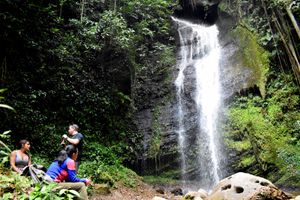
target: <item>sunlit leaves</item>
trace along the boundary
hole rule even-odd
[[[273,80],[268,85],[266,100],[251,94],[247,96],[237,98],[228,113],[229,120],[226,126],[226,139],[228,147],[235,150],[239,157],[239,162],[236,167],[243,167],[250,168],[254,166],[261,166],[261,170],[266,170],[270,166],[275,166],[286,179],[292,173],[299,169],[298,164],[300,156],[299,143],[300,136],[298,133],[300,128],[296,125],[300,118],[298,110],[299,104],[299,99],[298,90],[290,75],[280,76]],[[252,159],[248,155],[253,155],[256,159]]]
[[[109,45],[113,45],[113,46],[124,50],[128,48],[132,45],[133,42],[134,30],[130,28],[128,28],[127,23],[123,17],[119,14],[114,13],[116,12],[110,11],[105,11],[101,16],[100,23],[99,21],[100,34],[103,41],[109,46]]]
[[[267,2],[272,6],[279,6],[284,7],[289,5],[293,2],[297,2],[296,1],[290,0],[268,0]]]
[[[172,13],[172,9],[169,8],[176,2],[169,0],[154,0],[150,1],[146,0],[147,1],[124,1],[122,5],[121,10],[128,19],[133,22],[132,25],[135,31],[140,35],[148,36],[152,39],[153,36],[168,35],[170,28],[170,22],[169,17]]]
[[[10,105],[0,103],[0,108],[10,109],[11,110],[15,111],[13,107],[9,106]],[[0,94],[7,90],[8,89],[0,89]],[[4,99],[4,97],[2,96],[0,96],[0,101]]]

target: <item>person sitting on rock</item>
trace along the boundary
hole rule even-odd
[[[78,156],[78,150],[75,146],[71,145],[68,145],[65,150],[61,150],[56,160],[51,164],[46,173],[45,181],[46,180],[47,180],[51,182],[57,182],[59,186],[58,190],[59,189],[72,189],[78,191],[80,195],[80,199],[84,199],[84,200],[88,199],[86,188],[87,185],[90,185],[91,181],[88,179],[81,179],[76,176],[76,167],[75,162]]]
[[[12,169],[13,170],[21,174],[22,174],[24,170],[26,167],[31,165],[31,160],[29,155],[28,152],[30,149],[30,143],[29,141],[24,139],[25,140],[20,140],[19,145],[20,143],[20,148],[21,149],[12,151],[10,155],[10,165]]]

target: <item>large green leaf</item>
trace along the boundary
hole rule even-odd
[[[0,107],[9,109],[15,111],[14,108],[11,107],[11,106],[4,104],[0,104]]]

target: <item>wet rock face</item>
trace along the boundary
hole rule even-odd
[[[244,86],[248,81],[252,75],[251,71],[247,67],[243,67],[243,63],[236,59],[238,52],[240,51],[239,46],[236,41],[231,35],[231,31],[237,26],[237,20],[233,17],[223,12],[219,12],[219,18],[216,23],[218,27],[219,31],[219,40],[221,48],[222,53],[221,54],[222,56],[220,62],[221,68],[221,75],[223,94],[222,98],[226,101],[231,99],[234,94],[239,92]]]
[[[259,86],[261,82],[261,77],[263,73],[263,67],[257,69],[252,65],[247,62],[245,54],[249,52],[256,52],[257,48],[252,46],[246,45],[241,38],[245,37],[244,33],[240,33],[236,34],[239,28],[236,17],[231,16],[227,13],[220,11],[219,13],[219,17],[216,23],[218,27],[219,33],[219,40],[221,48],[220,71],[222,83],[222,98],[225,104],[229,103],[232,99],[237,93],[242,93],[245,91],[250,91],[258,95],[263,95],[262,91]],[[260,58],[252,53],[251,62],[256,63],[260,63]]]
[[[206,6],[210,5],[209,6],[217,4],[221,2],[223,0],[182,0],[180,1],[181,5],[191,5],[202,6]]]
[[[175,12],[175,16],[181,18],[201,23],[214,24],[218,18],[218,4],[219,4],[221,0],[181,0],[180,3],[182,9]]]
[[[135,96],[134,100],[136,108],[135,118],[135,122],[139,133],[143,134],[142,150],[138,156],[137,161],[134,165],[135,170],[142,174],[152,174],[169,169],[178,169],[180,165],[180,154],[178,144],[178,103],[176,99],[176,89],[174,83],[178,73],[178,70],[175,63],[166,70],[162,70],[158,65],[154,64],[143,72],[138,78],[133,88]],[[234,95],[246,87],[248,81],[253,75],[250,69],[238,60],[236,55],[240,50],[235,38],[231,36],[230,32],[236,25],[236,19],[226,13],[220,12],[220,16],[216,23],[219,30],[219,39],[222,57],[220,61],[221,69],[222,98],[226,104]],[[194,133],[200,129],[197,124],[197,120],[195,104],[190,103],[189,99],[193,98],[193,92],[195,85],[185,83],[183,91],[185,95],[183,101],[188,103],[184,104],[188,111],[185,115],[183,121],[187,137],[186,142],[191,145],[196,140]],[[191,180],[197,174],[203,174],[198,172],[199,168],[195,161],[194,165],[184,176]],[[192,80],[194,72],[192,67],[188,67],[185,71],[185,76],[190,77]],[[159,147],[156,157],[148,152],[156,146]],[[174,27],[174,36],[177,40],[177,46],[179,47],[177,27]],[[195,155],[194,151],[190,150],[189,156],[192,161]],[[230,163],[224,161],[224,170]],[[187,149],[196,149],[196,147],[189,145]],[[190,41],[185,45],[192,45],[192,41]],[[201,138],[201,143],[204,143],[205,138]],[[181,175],[179,169],[176,177]],[[208,146],[200,146],[207,150]],[[168,73],[162,73],[162,71],[168,71]],[[207,162],[207,160],[202,160],[202,162]],[[158,134],[157,140],[154,140]]]

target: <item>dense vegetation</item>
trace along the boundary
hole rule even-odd
[[[121,157],[129,160],[134,158],[134,152],[138,150],[138,145],[131,145],[137,143],[141,135],[136,132],[132,117],[135,105],[132,92],[138,73],[153,62],[166,62],[159,57],[154,57],[150,55],[164,54],[166,47],[172,40],[169,34],[170,26],[169,17],[172,11],[168,8],[172,2],[159,0],[153,1],[117,1],[113,2],[103,1],[65,1],[1,1],[1,31],[0,40],[3,45],[1,56],[1,88],[7,88],[6,97],[6,102],[15,109],[16,113],[8,111],[1,112],[2,121],[0,131],[12,130],[12,144],[23,138],[28,138],[32,143],[32,151],[48,157],[54,155],[59,147],[61,135],[65,133],[69,123],[78,123],[90,148],[84,152],[93,152],[97,143],[91,144],[95,140],[107,147],[115,150]]]
[[[80,176],[92,176],[95,183],[105,182],[112,186],[121,179],[129,186],[134,185],[136,174],[125,168],[121,163],[131,163],[136,157],[136,153],[140,147],[142,133],[138,133],[133,120],[136,104],[134,97],[134,89],[140,81],[139,77],[145,75],[145,69],[151,68],[152,62],[161,65],[169,61],[165,57],[173,53],[174,38],[170,36],[170,16],[174,1],[168,0],[151,0],[136,1],[126,0],[104,1],[74,1],[70,0],[48,1],[38,1],[34,0],[18,1],[5,0],[0,2],[0,34],[1,52],[0,57],[1,67],[0,88],[8,89],[0,95],[6,98],[0,101],[12,106],[15,110],[1,109],[0,116],[1,120],[0,133],[7,133],[2,135],[1,140],[7,147],[1,147],[4,153],[3,163],[7,163],[7,155],[9,151],[15,148],[18,141],[25,138],[30,139],[32,146],[31,152],[35,162],[48,166],[60,149],[61,136],[66,133],[68,125],[72,123],[78,124],[85,137],[84,159],[91,162],[83,162],[80,172]]]
[[[235,1],[223,3],[223,9],[228,10],[235,9],[239,11],[236,16],[239,20],[239,24],[258,36],[256,41],[269,52],[269,66],[268,73],[265,74],[266,85],[262,92],[261,88],[259,93],[253,88],[243,92],[235,97],[228,110],[227,121],[224,123],[226,142],[236,158],[232,157],[232,166],[234,171],[245,171],[267,177],[278,184],[288,186],[300,187],[300,170],[299,166],[300,156],[300,117],[299,110],[300,106],[299,77],[299,64],[296,57],[292,56],[293,52],[299,57],[299,41],[300,37],[296,34],[298,27],[291,24],[291,17],[288,13],[289,10],[298,21],[300,17],[299,8],[299,2],[293,1],[283,1],[272,0],[268,1],[254,1],[250,3]],[[261,87],[260,83],[256,86]]]
[[[229,110],[229,120],[226,124],[227,129],[227,140],[229,147],[234,148],[239,159],[235,160],[234,167],[236,171],[246,171],[264,176],[268,176],[282,184],[282,183],[294,185],[299,185],[300,177],[299,170],[300,152],[299,133],[300,127],[299,100],[299,91],[293,82],[292,76],[284,75],[277,77],[272,74],[269,75],[270,80],[267,91],[268,91],[266,98],[264,99],[259,96],[250,93],[246,96],[237,97]]]
[[[60,140],[70,123],[78,123],[85,137],[86,145],[84,151],[84,161],[79,172],[80,176],[92,176],[96,183],[104,182],[112,186],[118,181],[122,180],[130,186],[134,186],[137,175],[122,165],[133,162],[141,146],[142,133],[137,132],[133,117],[135,110],[139,103],[148,99],[137,98],[135,91],[143,84],[143,76],[153,75],[153,65],[162,66],[171,65],[175,41],[171,34],[170,16],[178,2],[171,0],[154,0],[74,1],[70,0],[48,1],[38,1],[34,0],[18,1],[2,0],[0,4],[0,38],[1,48],[0,61],[1,65],[0,88],[7,88],[1,92],[0,116],[1,120],[0,129],[2,145],[3,163],[7,163],[7,155],[11,149],[15,148],[18,140],[26,138],[31,141],[34,161],[48,166],[60,148]],[[300,116],[298,111],[300,107],[299,92],[300,79],[299,64],[299,38],[297,26],[290,22],[292,16],[299,21],[299,2],[275,0],[249,2],[237,0],[223,1],[219,8],[231,14],[236,14],[239,24],[257,36],[259,44],[270,52],[270,72],[263,74],[268,82],[258,86],[265,86],[264,94],[253,93],[249,90],[237,97],[230,106],[226,128],[228,145],[237,156],[233,163],[234,170],[241,170],[270,177],[282,184],[299,185],[300,179],[299,165],[300,159]]]

